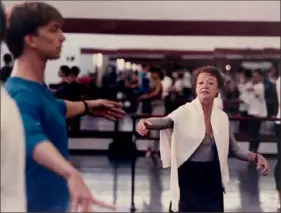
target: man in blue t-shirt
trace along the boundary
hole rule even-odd
[[[77,212],[79,207],[82,212],[87,212],[92,211],[90,206],[95,205],[111,208],[111,207],[93,198],[81,175],[68,161],[68,141],[65,117],[69,118],[86,113],[96,116],[100,116],[111,119],[121,118],[124,114],[119,103],[105,100],[86,101],[76,102],[56,100],[44,83],[44,69],[48,60],[59,58],[63,42],[65,39],[61,29],[62,25],[62,16],[54,7],[42,2],[27,2],[15,6],[7,14],[8,26],[6,40],[7,45],[15,59],[15,65],[11,76],[6,83],[5,87],[9,93],[15,100],[19,108],[24,125],[26,144],[26,175],[27,207],[29,212],[64,212],[68,210],[69,198],[71,202],[71,211]]]

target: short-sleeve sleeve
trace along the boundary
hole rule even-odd
[[[63,114],[64,115],[66,115],[67,109],[65,101],[61,99],[57,99],[56,101],[60,110]]]
[[[28,92],[20,92],[13,97],[17,104],[21,115],[24,128],[26,145],[26,153],[28,157],[32,157],[34,149],[38,144],[44,141],[48,141],[48,139],[44,132],[43,127],[42,129],[40,114],[41,112],[40,107],[40,103],[39,101],[34,95],[27,91]]]

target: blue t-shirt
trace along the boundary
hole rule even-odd
[[[66,105],[63,100],[57,100],[45,85],[36,82],[30,81],[17,77],[12,77],[7,80],[5,87],[9,93],[16,102],[19,108],[22,118],[25,130],[26,148],[26,179],[27,203],[28,211],[35,212],[59,212],[66,211],[68,207],[69,195],[66,180],[50,170],[36,163],[32,157],[34,148],[40,143],[44,141],[48,141],[52,143],[63,156],[68,160],[68,137],[65,117],[66,111]]]
[[[145,72],[141,72],[139,76],[140,76],[140,92],[141,94],[146,93],[149,91],[149,81],[147,77],[147,73]]]

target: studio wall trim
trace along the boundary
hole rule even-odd
[[[174,21],[166,20],[137,20],[115,19],[94,19],[72,18],[65,18],[64,31],[68,33],[102,34],[136,35],[152,35],[175,36],[262,36],[277,37],[281,36],[281,22],[241,21],[180,21],[172,20]]]

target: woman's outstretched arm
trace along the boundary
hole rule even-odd
[[[143,136],[146,136],[150,130],[161,130],[171,128],[173,128],[174,123],[172,119],[168,117],[158,117],[160,118],[155,117],[154,118],[142,119],[138,122],[136,129],[139,134]]]
[[[147,129],[152,130],[160,130],[169,128],[173,128],[174,123],[172,119],[168,117],[156,118],[158,117],[152,117],[154,118],[149,118],[145,120],[145,125]]]
[[[269,166],[267,161],[262,155],[258,154],[248,151],[244,150],[239,147],[232,130],[231,131],[231,126],[229,131],[230,137],[230,154],[231,152],[234,156],[234,157],[243,161],[252,162],[256,163],[258,169],[261,169],[263,175],[267,175],[269,171]]]
[[[255,154],[249,151],[244,150],[240,148],[232,130],[230,126],[229,129],[229,137],[230,153],[233,154],[234,157],[240,160],[249,162],[254,162],[255,158]]]

